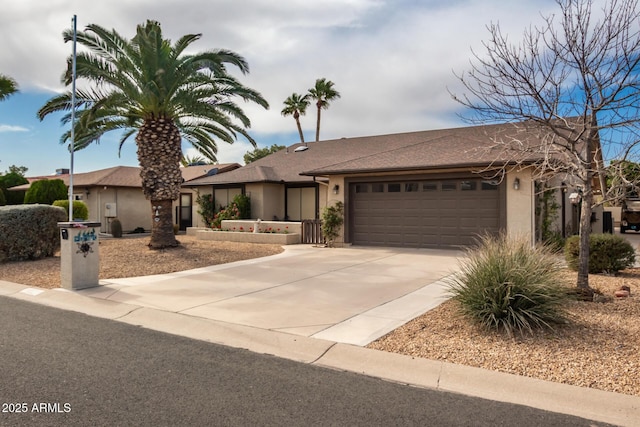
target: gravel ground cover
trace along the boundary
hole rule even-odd
[[[177,237],[181,243],[179,247],[165,250],[153,251],[147,247],[148,237],[131,237],[116,239],[107,238],[99,240],[100,260],[99,279],[108,279],[163,274],[278,254],[284,250],[280,245],[201,241],[192,236],[181,235]],[[28,261],[0,264],[0,280],[46,288],[60,287],[60,257],[59,252],[56,256],[35,261]]]
[[[632,395],[640,396],[640,299],[634,292],[640,292],[640,269],[628,269],[616,276],[590,275],[590,285],[599,290],[606,296],[612,296],[620,286],[627,285],[632,289],[631,297],[622,299],[612,298],[610,302],[602,303],[571,301],[568,307],[570,317],[567,324],[557,326],[553,331],[539,331],[532,336],[513,339],[501,334],[491,333],[473,326],[465,319],[459,317],[455,301],[450,300],[370,344],[370,348],[498,371],[556,382]],[[576,273],[565,272],[564,278],[568,287],[575,285]]]

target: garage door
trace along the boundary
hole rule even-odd
[[[501,227],[500,213],[501,197],[500,184],[495,181],[476,179],[447,179],[443,180],[422,180],[410,181],[354,183],[350,185],[351,210],[350,219],[350,234],[352,243],[362,245],[416,247],[453,247],[470,245],[478,235],[485,232],[498,233]]]

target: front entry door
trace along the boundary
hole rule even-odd
[[[186,230],[186,228],[192,226],[192,193],[181,193],[180,197],[179,220],[179,229],[182,231]]]

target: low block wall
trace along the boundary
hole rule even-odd
[[[235,231],[239,231],[242,229],[243,232],[253,232],[256,227],[258,228],[258,233],[272,232],[277,233],[293,233],[302,234],[302,222],[263,221],[258,222],[255,220],[223,220],[221,226],[221,230]]]
[[[198,230],[195,233],[198,240],[228,241],[235,242],[288,245],[301,243],[301,235],[298,233],[290,233],[286,234],[278,233],[262,233],[242,232],[224,231],[202,230]]]

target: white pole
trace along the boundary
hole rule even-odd
[[[71,113],[71,123],[70,146],[70,164],[69,187],[69,222],[73,221],[73,203],[74,199],[73,194],[74,149],[75,141],[75,118],[76,96],[76,39],[77,19],[76,15],[73,15],[72,22],[73,27],[72,70],[72,90]]]

